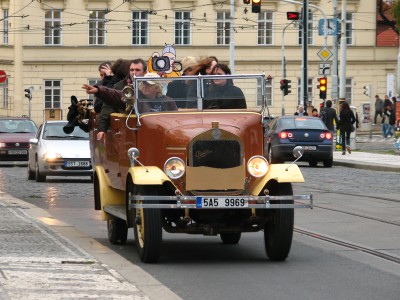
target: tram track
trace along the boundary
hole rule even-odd
[[[362,252],[397,264],[400,264],[400,257],[395,255],[380,251],[364,246],[359,245],[345,241],[341,240],[318,233],[295,227],[293,231],[299,234],[304,235],[309,237],[327,242],[333,244],[343,246],[343,247]]]

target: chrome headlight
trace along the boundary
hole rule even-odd
[[[249,159],[249,160],[247,164],[247,169],[251,176],[256,177],[261,177],[265,175],[268,171],[269,165],[267,160],[262,156],[254,156]]]
[[[172,179],[178,179],[182,177],[184,175],[185,171],[185,164],[183,160],[177,157],[171,157],[165,162],[164,167],[164,171],[167,176]]]
[[[44,160],[47,162],[51,162],[57,159],[62,158],[62,156],[61,155],[57,153],[49,152],[50,153],[45,153],[43,156]]]

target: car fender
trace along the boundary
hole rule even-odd
[[[147,166],[145,167],[141,166],[137,166],[135,167],[130,167],[128,173],[131,175],[133,183],[136,185],[162,185],[166,182],[170,182],[173,186],[174,185],[167,175],[159,168],[155,166]]]
[[[102,220],[108,220],[111,216],[105,212],[103,208],[107,205],[120,205],[125,203],[125,192],[123,191],[112,188],[111,183],[103,167],[101,166],[96,166],[95,170],[96,174],[99,184],[99,198],[102,216]]]
[[[259,195],[270,180],[275,180],[279,183],[291,182],[296,183],[300,183],[304,182],[304,178],[299,168],[296,164],[291,165],[287,164],[273,164],[269,166],[269,170],[265,176],[258,178],[256,178],[250,189],[250,194],[255,195]]]

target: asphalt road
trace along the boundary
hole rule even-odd
[[[211,237],[164,234],[163,251],[159,264],[142,264],[137,257],[131,229],[127,245],[121,246],[113,246],[108,243],[105,223],[100,220],[100,213],[93,210],[93,188],[88,178],[63,178],[49,177],[46,183],[27,181],[25,167],[3,164],[0,168],[0,190],[45,209],[56,218],[74,226],[139,266],[184,299],[361,299],[397,299],[400,292],[400,268],[398,264],[389,263],[361,253],[315,240],[296,233],[289,259],[283,263],[275,263],[266,259],[264,250],[262,233],[245,234],[238,245],[228,246],[221,243],[219,237]],[[301,167],[307,183],[294,185],[295,193],[313,193],[318,204],[348,211],[371,214],[379,218],[390,218],[400,223],[400,204],[396,202],[386,202],[378,197],[397,199],[400,192],[398,178],[393,173],[375,172],[338,167],[327,169],[322,167],[310,168],[305,165]],[[296,210],[296,226],[315,231],[376,248],[381,245],[391,249],[392,253],[400,256],[400,246],[392,241],[400,241],[397,227],[375,222],[367,222],[362,218],[357,218],[342,213],[330,212],[317,208],[313,210]]]

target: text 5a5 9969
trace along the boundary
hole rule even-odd
[[[234,207],[238,208],[243,207],[243,208],[248,207],[248,202],[243,198],[236,198],[218,197],[214,198],[204,197],[197,197],[196,202],[196,207],[201,208],[225,208]]]

